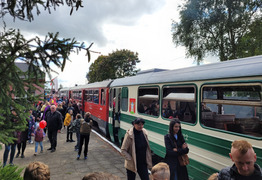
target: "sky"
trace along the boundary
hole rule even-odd
[[[186,58],[185,53],[185,48],[180,46],[176,47],[172,41],[172,35],[171,28],[172,20],[179,22],[179,15],[178,6],[184,2],[177,0],[109,0],[83,0],[83,7],[74,12],[70,17],[70,8],[66,6],[59,7],[50,14],[44,11],[38,16],[34,16],[34,22],[19,21],[18,18],[14,23],[11,17],[5,17],[6,24],[8,28],[14,28],[19,29],[27,39],[37,36],[44,38],[50,32],[54,33],[59,32],[59,37],[74,38],[81,42],[85,42],[88,47],[93,42],[94,43],[90,50],[102,53],[101,54],[91,53],[91,60],[88,64],[88,59],[83,51],[78,54],[74,54],[70,55],[71,62],[67,62],[66,66],[63,72],[59,72],[59,74],[52,74],[53,78],[57,76],[59,84],[65,87],[70,87],[76,84],[81,85],[87,83],[85,78],[91,64],[97,59],[99,55],[107,55],[117,50],[126,49],[138,53],[138,56],[141,61],[136,67],[142,70],[145,70],[154,68],[175,69],[197,65],[193,58]],[[218,58],[212,57],[204,60],[202,64],[206,64],[218,61]],[[46,80],[50,80],[47,76]],[[0,25],[3,26],[1,21]]]

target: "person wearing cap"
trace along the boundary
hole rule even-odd
[[[125,161],[125,166],[127,173],[127,179],[130,180],[135,180],[136,176],[136,172],[137,172],[142,180],[149,180],[148,169],[152,169],[152,159],[151,150],[149,144],[147,132],[143,127],[145,122],[143,118],[137,118],[132,122],[133,126],[126,132],[121,148],[121,153],[123,157],[124,155]]]

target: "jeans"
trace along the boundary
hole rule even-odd
[[[79,149],[80,141],[80,132],[76,132],[77,143],[75,147],[75,149]]]
[[[41,150],[42,152],[43,150],[43,145],[42,141],[40,142],[36,142],[35,140],[35,153],[37,153],[38,149],[38,144],[40,144]]]
[[[5,145],[5,150],[3,155],[3,159],[4,163],[3,161],[3,166],[6,166],[6,164],[8,157],[10,149],[11,149],[10,159],[9,163],[12,164],[13,164],[13,161],[15,153],[16,148],[16,144],[8,144],[10,145]]]

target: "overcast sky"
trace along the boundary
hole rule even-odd
[[[70,8],[65,6],[58,8],[50,14],[41,10],[40,16],[35,16],[33,22],[23,22],[16,19],[15,24],[11,18],[6,17],[7,27],[19,28],[24,35],[29,38],[36,36],[44,37],[49,32],[59,32],[60,37],[75,38],[80,42],[84,42],[88,45],[94,41],[91,50],[99,52],[103,55],[107,55],[115,50],[126,49],[136,52],[138,52],[141,62],[136,66],[142,70],[155,68],[174,69],[196,65],[194,60],[185,58],[185,52],[183,47],[176,47],[172,42],[171,28],[172,20],[179,21],[178,6],[181,1],[169,0],[83,0],[84,8],[80,8],[78,11],[74,11],[72,16],[70,16]],[[88,71],[90,64],[96,60],[99,54],[91,53],[91,61],[89,64],[83,52],[78,55],[74,54],[69,57],[73,62],[68,62],[64,71],[58,75],[53,75],[54,77],[58,76],[58,81],[65,87],[72,86],[85,83],[85,76]],[[212,59],[204,61],[204,63],[209,63],[217,60]]]

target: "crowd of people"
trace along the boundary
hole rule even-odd
[[[62,99],[54,97],[46,100],[45,102],[39,101],[35,106],[35,108],[29,111],[29,115],[27,119],[27,125],[26,129],[22,131],[18,131],[14,132],[13,136],[16,140],[12,143],[8,144],[5,144],[5,150],[3,156],[3,167],[7,166],[8,157],[10,152],[9,165],[14,165],[13,163],[14,157],[19,158],[17,157],[25,158],[24,152],[25,152],[27,143],[30,144],[35,144],[35,151],[34,155],[36,156],[38,151],[38,145],[41,148],[40,153],[44,152],[43,151],[43,141],[45,136],[47,136],[50,143],[50,148],[46,149],[53,153],[56,151],[57,141],[57,133],[60,133],[62,128],[67,126],[67,138],[66,142],[75,142],[73,139],[73,133],[75,133],[77,141],[75,147],[75,151],[79,151],[78,154],[77,159],[79,159],[82,151],[82,147],[84,144],[84,158],[87,159],[88,146],[92,123],[91,113],[87,112],[82,119],[82,115],[80,114],[79,105],[76,101],[72,101],[72,99]],[[15,125],[17,113],[15,109],[11,109],[13,117],[12,121]],[[41,121],[45,121],[47,127],[40,127]],[[17,152],[16,156],[14,155],[17,147]]]
[[[38,145],[41,149],[39,153],[43,153],[43,146],[42,142],[46,134],[51,145],[48,149],[52,153],[56,151],[57,143],[57,135],[63,127],[67,129],[66,142],[75,142],[72,135],[75,134],[76,140],[75,149],[78,153],[76,159],[79,160],[82,152],[82,147],[84,144],[84,159],[87,159],[88,153],[88,147],[93,120],[89,112],[85,113],[84,118],[80,113],[77,103],[71,100],[61,101],[50,99],[50,101],[42,102],[38,103],[35,110],[30,110],[28,119],[27,128],[23,131],[14,133],[16,140],[14,143],[5,145],[5,150],[3,156],[3,168],[7,165],[8,154],[11,150],[9,163],[12,167],[14,158],[17,157],[25,158],[24,152],[25,152],[27,143],[31,144],[35,143],[35,150],[34,155],[36,156],[38,152]],[[186,165],[181,164],[180,157],[189,153],[189,148],[183,136],[180,120],[177,118],[170,119],[169,129],[168,134],[164,135],[164,140],[166,151],[166,155],[163,162],[159,163],[152,167],[152,156],[148,137],[148,133],[144,127],[145,120],[141,118],[136,118],[132,123],[133,126],[126,132],[121,148],[121,153],[125,160],[126,175],[128,180],[135,180],[137,173],[142,180],[188,180],[189,178]],[[212,174],[208,180],[217,179],[221,180],[242,179],[258,180],[262,179],[262,170],[256,162],[257,157],[251,144],[244,140],[235,140],[232,144],[231,151],[229,155],[233,162],[233,166],[222,169],[220,172]],[[50,179],[50,171],[47,165],[40,162],[31,162],[25,170],[24,175],[24,180],[39,179]],[[95,179],[119,179],[118,177],[108,173],[96,172],[85,175],[82,180]],[[47,121],[47,126],[44,128],[40,126],[42,120]],[[17,112],[13,108],[11,111],[15,118]],[[18,151],[15,157],[16,146]],[[147,172],[151,169],[151,175]],[[17,122],[14,117],[13,123]]]

